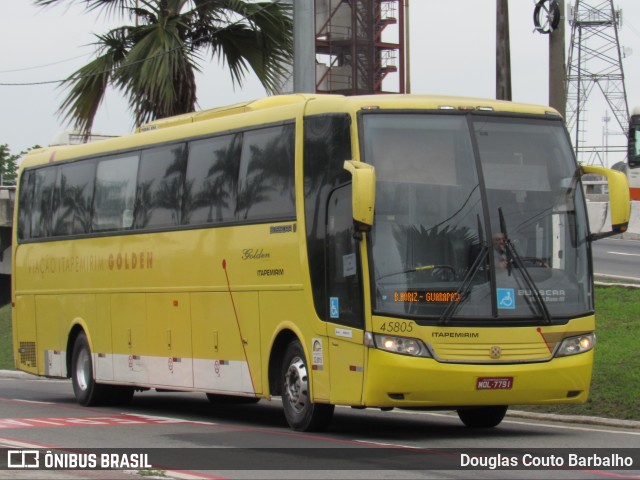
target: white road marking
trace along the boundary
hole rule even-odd
[[[612,251],[608,251],[607,254],[619,255],[628,256],[636,256],[640,257],[640,254],[633,253],[619,252]]]
[[[36,404],[49,405],[53,405],[56,403],[52,402],[38,401],[33,400],[19,399],[12,399],[12,401],[13,401],[21,403]]]

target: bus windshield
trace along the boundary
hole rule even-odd
[[[363,115],[363,160],[375,166],[377,179],[375,220],[371,235],[370,256],[375,314],[412,318],[417,322],[474,322],[504,320],[549,323],[592,311],[593,305],[588,256],[588,227],[577,167],[569,142],[560,120],[555,118],[518,118],[476,113],[464,115],[456,112],[451,114],[401,113],[371,113]]]

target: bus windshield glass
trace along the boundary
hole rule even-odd
[[[363,115],[363,160],[375,166],[377,183],[375,220],[371,236],[370,253],[375,314],[412,318],[419,322],[473,322],[505,320],[550,323],[592,311],[593,307],[588,257],[588,225],[576,163],[564,128],[558,118],[521,118],[478,114],[371,113]]]

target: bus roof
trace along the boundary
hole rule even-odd
[[[526,114],[550,114],[560,116],[557,111],[547,106],[526,104],[488,99],[429,95],[407,95],[403,94],[352,96],[312,94],[293,94],[270,97],[156,120],[139,127],[133,134],[81,145],[65,146],[54,146],[33,150],[22,159],[21,168],[40,164],[66,160],[104,153],[116,152],[179,139],[194,137],[215,131],[223,131],[257,124],[289,119],[302,113],[309,115],[336,112],[356,112],[362,110],[386,109],[401,110],[480,110]]]

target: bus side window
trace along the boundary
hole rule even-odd
[[[31,218],[31,238],[44,238],[52,234],[52,224],[53,196],[58,167],[46,167],[36,170],[35,174],[34,197],[33,208]]]
[[[99,231],[120,230],[130,228],[133,223],[133,215],[136,181],[139,157],[137,154],[127,156],[112,158],[101,161],[97,164],[92,226],[92,231]]]
[[[191,225],[226,222],[235,220],[238,167],[240,155],[241,135],[234,134],[190,142],[189,147],[189,156],[186,174],[183,202],[183,214],[182,223]]]
[[[135,228],[146,228],[175,226],[180,224],[181,206],[183,191],[183,182],[186,163],[185,144],[177,144],[146,150],[142,152],[138,177],[135,207]]]
[[[295,217],[294,151],[295,145],[294,124],[247,131],[244,133],[238,181],[238,190],[237,213],[238,220],[283,220]]]
[[[91,229],[91,204],[93,197],[95,170],[95,163],[91,161],[85,161],[61,166],[56,184],[55,199],[55,209],[53,213],[53,235],[64,235],[90,233]]]
[[[33,171],[25,171],[22,175],[20,182],[20,189],[18,203],[18,217],[17,234],[19,240],[28,240],[31,236],[31,221],[33,206],[33,195],[34,191],[35,175]]]

